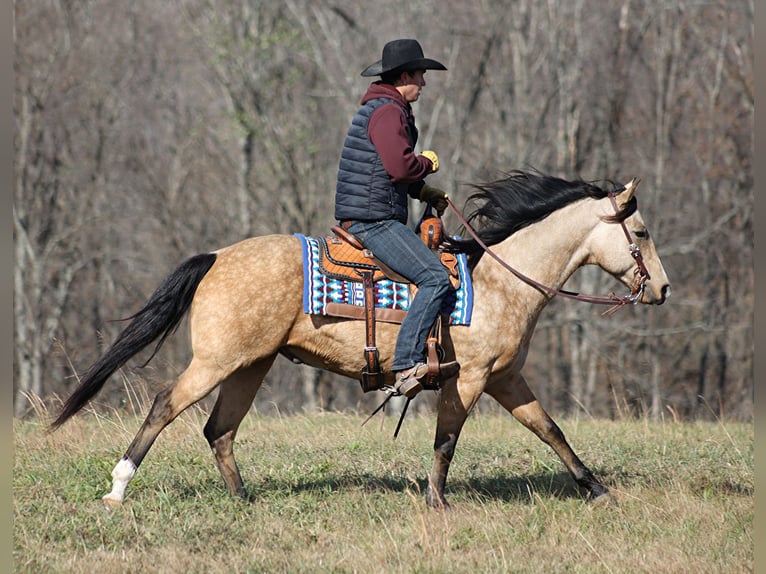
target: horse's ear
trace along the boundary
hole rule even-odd
[[[640,183],[640,178],[635,177],[631,180],[625,186],[625,190],[617,196],[619,205],[623,206],[629,202],[632,198],[639,183]]]

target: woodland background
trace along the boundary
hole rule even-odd
[[[232,1],[186,0],[18,0],[14,2],[15,83],[14,296],[14,414],[30,413],[29,396],[53,403],[71,393],[77,378],[125,325],[114,320],[132,315],[174,267],[191,255],[228,245],[248,236],[272,233],[324,234],[329,231],[339,152],[347,125],[368,83],[359,71],[379,57],[384,42],[397,37],[418,37],[427,56],[445,62],[449,72],[431,72],[415,111],[420,131],[419,149],[436,149],[443,167],[428,182],[443,187],[460,206],[470,192],[467,184],[496,178],[513,169],[531,167],[570,179],[626,181],[640,176],[639,203],[674,289],[662,307],[635,306],[603,319],[600,307],[554,299],[540,319],[525,370],[530,384],[550,413],[611,417],[753,418],[753,61],[754,1],[628,0],[413,0],[370,3],[339,0]],[[364,396],[357,382],[278,359],[255,402],[258,412],[365,409],[381,400],[375,392]],[[183,327],[145,369],[139,356],[106,386],[98,401],[115,408],[130,402],[132,393],[155,393],[158,383],[181,372],[190,356]],[[598,269],[583,269],[566,286],[589,294],[623,289]],[[459,227],[449,215],[444,219],[448,232]],[[419,409],[431,408],[428,398],[418,400]]]

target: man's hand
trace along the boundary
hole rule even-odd
[[[425,157],[431,161],[432,165],[432,173],[438,172],[439,167],[439,161],[438,157],[434,151],[428,150],[424,150],[419,155]]]
[[[420,201],[427,202],[431,204],[439,216],[442,216],[448,205],[447,200],[448,197],[446,193],[439,189],[425,184],[420,191]]]

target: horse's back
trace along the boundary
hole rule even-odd
[[[267,235],[251,237],[215,251],[217,258],[214,270],[217,266],[219,272],[228,274],[267,273],[276,275],[293,273],[297,270],[302,273],[301,267],[302,263],[300,241],[297,236],[282,234]]]

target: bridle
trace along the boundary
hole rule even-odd
[[[627,304],[636,304],[644,291],[646,282],[651,278],[644,262],[638,245],[633,241],[630,233],[624,221],[619,222],[627,239],[629,252],[637,264],[634,273],[636,280],[629,295],[619,296],[611,292],[607,296],[597,295],[585,295],[569,291],[557,289],[547,286],[527,276],[510,266],[500,258],[481,240],[476,232],[451,200],[447,197],[446,201],[466,230],[482,249],[502,266],[524,282],[542,291],[567,298],[593,304],[606,304],[612,306],[601,314],[609,316]],[[616,193],[623,191],[627,188],[624,186],[617,190],[608,192],[608,196],[616,213],[620,213],[615,198]]]

